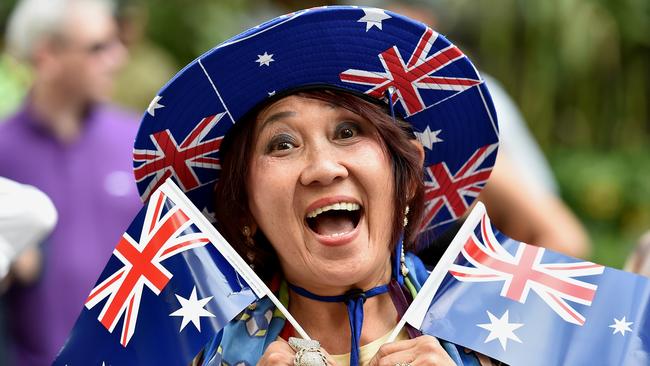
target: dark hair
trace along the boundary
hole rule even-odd
[[[401,120],[394,121],[386,107],[345,92],[321,89],[293,93],[301,97],[321,100],[344,108],[365,118],[375,127],[378,140],[391,159],[395,189],[394,193],[395,211],[391,244],[392,249],[402,233],[405,207],[409,205],[408,224],[404,231],[404,250],[415,249],[415,243],[422,221],[424,189],[419,151],[412,141],[414,137],[409,124]],[[253,221],[248,205],[247,182],[252,151],[255,142],[254,125],[260,108],[244,117],[229,133],[221,146],[221,174],[215,188],[217,227],[227,240],[248,262],[263,279],[269,279],[277,269],[277,255],[268,240],[260,230],[255,233],[254,242],[247,240],[242,231],[244,225],[250,225]]]

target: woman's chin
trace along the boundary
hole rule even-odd
[[[366,287],[366,284],[372,284],[383,279],[376,277],[381,277],[380,273],[386,272],[379,269],[383,266],[371,258],[359,255],[362,251],[357,251],[357,255],[353,255],[345,257],[331,260],[323,260],[312,268],[312,273],[314,273],[313,283],[304,285],[325,288],[339,288]],[[340,294],[340,291],[335,291],[335,295]],[[385,261],[379,261],[380,263]]]

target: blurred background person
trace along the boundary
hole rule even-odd
[[[484,203],[493,222],[497,228],[511,237],[532,244],[548,248],[574,257],[587,258],[591,255],[591,244],[587,232],[580,221],[562,199],[553,173],[543,153],[528,129],[527,124],[516,105],[497,81],[488,75],[483,75],[490,88],[492,97],[500,124],[500,148],[492,174],[479,198]]]
[[[0,297],[12,282],[31,283],[37,278],[40,270],[40,253],[38,246],[47,236],[55,226],[57,219],[57,212],[51,200],[43,192],[32,186],[26,185],[4,178],[0,176]],[[0,329],[0,366],[7,362],[5,352],[6,335],[4,329]],[[0,300],[0,325],[5,324],[5,317],[3,305]]]
[[[641,275],[650,277],[650,230],[642,235],[639,240],[635,249],[628,258],[624,267],[626,271],[637,273]]]
[[[97,0],[26,0],[18,3],[10,15],[6,32],[6,47],[11,54],[32,67],[33,83],[20,109],[0,125],[0,175],[37,187],[51,198],[59,213],[59,221],[50,238],[43,246],[41,276],[32,284],[14,283],[6,295],[7,331],[11,365],[49,365],[65,340],[89,292],[109,257],[121,234],[141,205],[131,173],[131,150],[137,127],[137,116],[106,103],[116,74],[127,58],[126,52],[119,39],[111,2]]]
[[[5,287],[9,270],[14,261],[23,251],[36,246],[51,232],[57,222],[57,212],[52,202],[44,193],[32,186],[26,185],[4,178],[0,176],[0,284],[0,294]],[[14,275],[19,275],[19,279],[26,282],[37,276],[29,270],[35,270],[39,268],[28,268],[14,271]],[[26,279],[22,274],[28,275]]]

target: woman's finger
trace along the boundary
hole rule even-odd
[[[371,366],[393,366],[397,364],[409,364],[413,366],[444,365],[455,365],[453,361],[436,338],[424,335],[413,339],[395,342],[383,345],[370,363]]]
[[[279,339],[271,343],[266,349],[264,353],[260,359],[257,365],[266,366],[271,366],[275,365],[284,366],[293,366],[294,362],[295,352],[287,342],[283,339],[279,338]]]

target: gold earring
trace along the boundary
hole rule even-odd
[[[245,244],[246,242],[247,246],[252,247],[255,245],[254,240],[252,236],[253,236],[251,229],[248,225],[244,225],[242,229],[242,233],[245,239]]]
[[[405,227],[407,226],[409,221],[407,217],[410,211],[410,208],[408,204],[405,208],[404,215],[403,223],[403,227]]]

